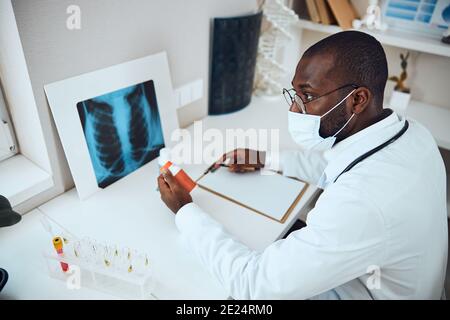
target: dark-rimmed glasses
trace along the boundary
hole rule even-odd
[[[356,88],[360,87],[354,84],[346,84],[326,93],[316,97],[306,102],[303,101],[300,96],[298,96],[294,88],[289,89],[283,88],[283,94],[287,103],[291,107],[293,103],[296,103],[297,107],[303,112],[301,113],[307,114],[306,105],[307,104],[317,100],[322,97],[326,96],[341,89],[351,86],[354,89],[358,89]]]

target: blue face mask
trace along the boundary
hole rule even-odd
[[[354,89],[338,103],[327,112],[321,116],[307,114],[288,111],[288,129],[293,140],[301,147],[306,150],[315,151],[325,151],[331,149],[336,140],[336,136],[345,128],[355,115],[354,112],[346,123],[332,136],[325,138],[321,137],[319,133],[321,121],[321,119],[330,113],[344,102],[356,89]]]

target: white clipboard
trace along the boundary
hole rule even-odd
[[[220,167],[216,171],[207,173],[199,178],[196,182],[199,187],[214,194],[233,202],[255,212],[278,222],[284,223],[293,209],[300,200],[309,185],[302,181],[295,179],[286,177],[278,173],[264,174],[258,170],[253,172],[239,173],[230,172],[226,167]]]

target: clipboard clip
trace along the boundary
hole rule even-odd
[[[219,164],[216,162],[214,163],[210,166],[208,168],[204,173],[205,176],[208,173],[216,171],[218,168],[223,167],[229,167],[230,158],[227,159],[226,158],[224,162]]]
[[[229,168],[230,166],[229,164],[223,163],[220,164],[214,163],[204,172],[204,176],[205,175],[211,172],[211,173],[215,172],[218,168],[223,167]],[[258,170],[259,169],[251,166],[244,166],[242,167],[244,171],[248,171],[249,172]]]

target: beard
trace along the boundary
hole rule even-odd
[[[345,105],[337,108],[325,117],[321,119],[321,125],[319,131],[319,133],[322,138],[326,138],[334,135],[344,126],[351,116],[352,115],[347,113],[347,109]],[[345,136],[349,129],[349,124],[345,129],[340,132],[338,136]]]

